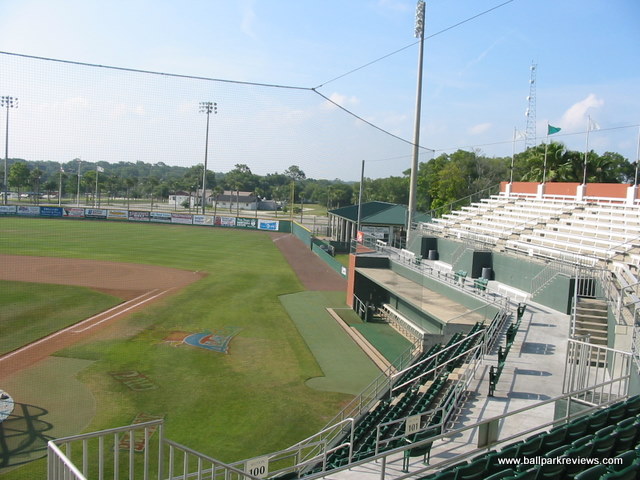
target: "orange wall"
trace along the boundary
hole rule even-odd
[[[353,297],[355,285],[356,255],[350,253],[349,258],[349,262],[347,284],[347,289],[346,293],[347,295],[346,302],[349,307],[353,308]]]
[[[577,193],[577,188],[580,184],[576,182],[550,182],[545,184],[545,195],[564,195],[575,196]]]
[[[630,185],[628,184],[608,184],[604,183],[602,184],[587,184],[586,191],[586,196],[602,197],[619,198],[626,198],[628,189]]]
[[[588,183],[586,189],[585,196],[594,197],[617,198],[626,198],[629,184],[595,183]],[[549,182],[545,184],[545,195],[560,195],[575,196],[577,193],[577,189],[580,183],[574,182]],[[512,187],[512,193],[536,194],[539,183],[535,182],[513,182]],[[505,192],[508,182],[501,182],[500,187],[501,192]],[[637,198],[640,198],[640,188],[637,194]]]

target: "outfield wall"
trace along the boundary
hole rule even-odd
[[[257,217],[249,217],[182,213],[118,209],[111,209],[76,207],[38,206],[11,206],[0,206],[0,217],[4,216],[40,218],[57,218],[95,220],[122,221],[190,225],[280,232],[291,233],[291,224],[289,220],[262,219]]]

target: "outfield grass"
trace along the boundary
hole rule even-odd
[[[95,397],[97,414],[86,430],[91,431],[129,424],[140,412],[166,416],[166,437],[224,461],[233,461],[285,448],[315,432],[337,413],[351,395],[311,389],[305,381],[324,375],[314,357],[279,301],[281,295],[303,291],[302,286],[268,235],[263,233],[187,226],[15,218],[0,218],[0,253],[83,258],[152,264],[208,272],[207,276],[178,293],[104,330],[98,338],[66,349],[59,354],[64,357],[94,361],[78,375]],[[233,326],[241,331],[232,341],[227,355],[187,346],[172,346],[163,340],[175,332],[199,333]],[[136,392],[116,381],[108,372],[135,370],[147,376],[157,388],[146,392]],[[8,473],[8,479],[33,478],[34,465]]]
[[[41,338],[49,334],[81,321],[120,303],[121,299],[85,288],[58,285],[0,281],[0,355],[4,354]]]

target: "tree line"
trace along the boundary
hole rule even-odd
[[[417,209],[424,212],[444,207],[458,200],[474,195],[511,178],[515,181],[583,182],[585,153],[567,150],[562,143],[553,142],[548,145],[537,145],[511,157],[488,157],[478,150],[471,151],[459,150],[450,154],[444,153],[429,161],[420,163],[417,178]],[[167,199],[171,194],[182,191],[195,195],[202,186],[203,164],[190,167],[170,166],[162,162],[152,164],[143,162],[93,163],[76,159],[62,164],[49,161],[33,162],[20,159],[9,159],[8,188],[19,192],[26,191],[43,195],[57,195],[61,185],[63,195],[68,197],[77,194],[79,179],[81,195],[91,195],[97,186],[101,196],[111,198],[144,198]],[[249,191],[260,197],[285,203],[290,202],[293,191],[293,202],[318,203],[330,209],[357,203],[360,189],[359,182],[307,178],[304,172],[294,164],[283,172],[261,175],[253,174],[247,164],[236,164],[234,169],[224,173],[207,171],[207,188],[215,194],[228,190]],[[586,174],[588,183],[633,183],[636,166],[617,153],[605,152],[602,156],[591,150],[586,156],[587,162]],[[408,204],[410,170],[406,170],[399,176],[375,179],[364,178],[363,201],[381,201],[403,204]]]

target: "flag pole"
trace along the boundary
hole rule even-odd
[[[62,163],[60,163],[59,180],[58,202],[58,206],[61,206],[62,183],[62,174],[64,171]]]
[[[636,160],[635,176],[634,185],[638,186],[638,171],[640,160],[640,129],[639,127],[638,138],[638,142]]]
[[[546,183],[546,179],[547,159],[548,146],[549,138],[549,125],[547,128],[547,132],[545,144],[544,158],[543,171],[543,179],[542,183],[544,184]]]
[[[517,127],[514,127],[513,142],[512,154],[511,163],[510,182],[508,183],[512,184],[513,182],[513,175],[514,165],[515,155],[516,143]]]
[[[584,159],[583,176],[583,185],[586,185],[587,167],[587,162],[589,146],[589,134],[591,127],[591,119],[589,114],[588,117],[588,122],[586,138],[586,146]]]
[[[98,180],[99,166],[96,165],[96,181],[95,185],[94,204],[94,208],[97,208],[97,203],[98,185]]]

